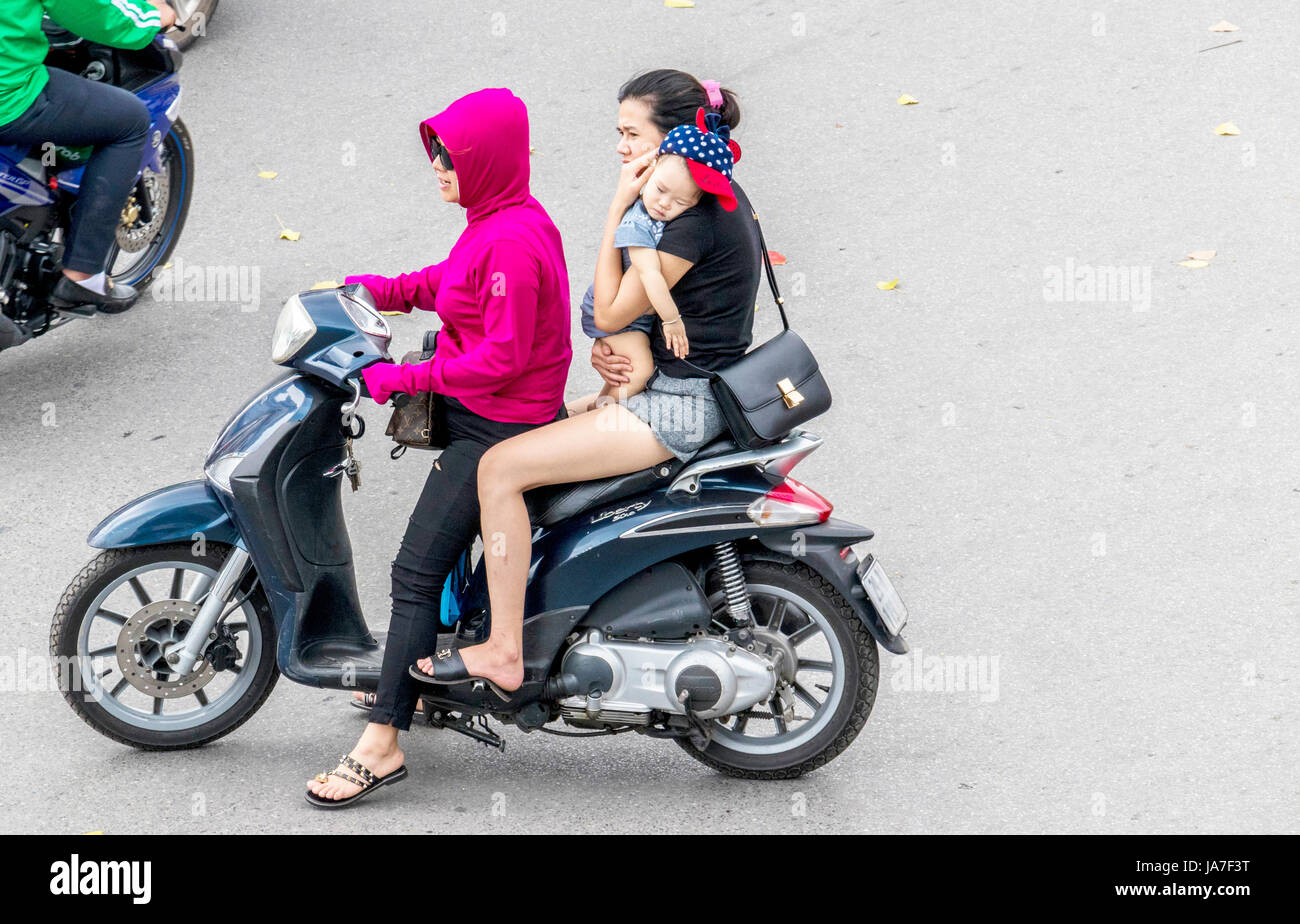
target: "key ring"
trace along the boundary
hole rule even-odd
[[[364,420],[355,413],[361,399],[361,386],[358,378],[350,381],[353,391],[353,399],[341,406],[341,427],[344,433],[354,439],[359,439],[365,432]]]

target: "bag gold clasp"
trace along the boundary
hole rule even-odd
[[[799,404],[804,400],[803,396],[797,390],[789,378],[782,378],[777,384],[787,408],[793,408]]]

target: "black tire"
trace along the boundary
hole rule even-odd
[[[144,247],[139,258],[111,274],[115,282],[141,288],[150,282],[156,269],[166,263],[178,243],[187,218],[193,191],[194,177],[194,153],[192,139],[183,121],[178,119],[172,125],[163,143],[165,156],[170,162],[168,203],[161,223],[153,240]],[[107,265],[111,268],[121,252],[116,241],[110,251]]]
[[[879,659],[875,640],[850,605],[829,582],[802,563],[786,563],[763,560],[743,561],[747,583],[783,587],[798,594],[816,607],[827,619],[845,656],[845,677],[844,694],[826,726],[813,738],[800,746],[775,754],[750,754],[730,748],[714,739],[703,751],[699,749],[687,738],[674,739],[688,754],[711,768],[731,776],[754,780],[792,779],[823,766],[844,751],[862,730],[873,708],[879,677]]]
[[[250,718],[268,697],[279,675],[275,660],[275,628],[267,598],[258,584],[249,598],[255,609],[262,641],[261,656],[254,668],[254,678],[246,691],[217,717],[193,728],[170,731],[149,730],[124,722],[79,689],[63,684],[62,693],[74,712],[101,734],[118,742],[145,750],[175,750],[199,747],[232,732]],[[126,573],[146,564],[168,561],[192,561],[219,570],[231,547],[208,542],[204,556],[196,555],[188,542],[143,547],[105,550],[89,562],[71,582],[60,600],[51,626],[50,647],[56,663],[72,664],[71,676],[79,677],[78,637],[88,608],[103,589]]]
[[[177,11],[178,25],[187,27],[183,30],[175,28],[169,29],[167,33],[181,50],[185,50],[195,43],[202,36],[192,31],[201,21],[202,27],[205,32],[219,4],[219,0],[198,0],[182,22],[181,18],[185,6],[175,2],[171,4]]]

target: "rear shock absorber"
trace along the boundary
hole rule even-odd
[[[745,588],[745,579],[734,541],[725,541],[714,544],[715,557],[726,595],[729,614],[735,627],[744,627],[750,625],[752,618],[752,611],[749,598]]]

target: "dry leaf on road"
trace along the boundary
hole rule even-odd
[[[281,229],[279,237],[281,239],[292,241],[298,241],[300,238],[300,233],[287,228],[277,214],[275,218]]]

